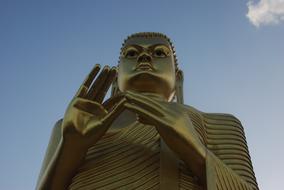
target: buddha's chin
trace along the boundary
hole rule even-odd
[[[167,80],[164,78],[155,74],[156,73],[146,72],[139,72],[139,74],[137,74],[128,79],[123,90],[123,91],[127,91],[128,90],[146,93],[152,93],[164,96],[166,97],[170,95],[173,90],[174,86],[171,81]]]

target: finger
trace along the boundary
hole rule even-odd
[[[132,111],[139,115],[138,116],[146,119],[148,123],[150,121],[151,123],[155,125],[155,124],[160,125],[158,124],[163,124],[164,126],[164,123],[162,119],[158,116],[154,114],[149,111],[142,108],[136,105],[132,104],[126,102],[125,104],[124,102],[124,107],[130,110],[131,111]]]
[[[154,113],[155,115],[162,116],[164,115],[164,112],[160,105],[152,104],[154,103],[150,102],[149,101],[133,95],[131,94],[126,94],[125,97],[130,102],[135,104],[143,108],[144,109],[148,110],[150,112]]]
[[[113,108],[116,103],[117,105],[117,101],[118,103],[124,96],[125,98],[125,94],[123,93],[121,93],[115,96],[110,98],[103,103],[104,108],[107,110],[109,110]]]
[[[114,108],[112,111],[111,110],[102,121],[103,124],[105,125],[109,125],[122,113],[125,109],[124,105],[127,100],[126,99],[122,99]]]
[[[87,99],[81,98],[77,98],[76,101],[73,106],[80,110],[84,111],[96,116],[101,117],[102,117],[107,114],[107,112],[102,105],[98,103]]]
[[[101,88],[102,89],[99,89],[97,94],[94,98],[96,101],[101,102],[104,100],[106,94],[115,78],[117,73],[117,71],[115,67],[113,67],[109,72],[109,73],[104,83]]]
[[[83,85],[82,84],[76,93],[75,97],[84,97],[86,94],[88,90],[89,89],[85,86]]]
[[[85,95],[88,90],[88,89],[91,84],[93,80],[96,76],[100,69],[100,65],[98,64],[96,64],[88,75],[85,79],[81,86],[80,87],[76,94],[76,96],[81,96],[81,97]]]
[[[95,98],[97,94],[107,77],[110,69],[109,66],[105,66],[97,78],[94,82],[89,89],[89,91],[87,93],[86,98],[94,100],[94,96]]]

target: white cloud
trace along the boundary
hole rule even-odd
[[[254,2],[251,0],[247,3],[248,8],[248,12],[246,16],[248,17],[251,23],[257,27],[261,26],[262,25],[268,25],[277,24],[284,20],[284,0],[261,0],[258,2]]]

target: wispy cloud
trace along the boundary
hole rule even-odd
[[[247,16],[251,23],[257,27],[261,26],[262,25],[270,25],[277,24],[284,20],[284,0],[261,0],[258,2],[256,2],[252,0],[250,0],[247,4],[248,8],[248,12],[246,16]]]

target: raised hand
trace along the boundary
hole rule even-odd
[[[87,147],[96,142],[106,131],[112,122],[124,109],[123,104],[125,101],[125,99],[121,99],[111,111],[106,110],[102,104],[102,102],[107,92],[116,75],[117,72],[115,67],[111,68],[107,66],[104,67],[101,72],[97,78],[96,77],[100,69],[100,65],[96,65],[92,70],[83,83],[70,103],[65,113],[63,120],[62,126],[63,134],[63,138],[73,141],[77,141],[78,145]]]
[[[202,179],[204,179],[205,173],[203,173],[205,165],[206,149],[200,140],[188,115],[184,112],[182,107],[177,105],[176,103],[171,103],[164,101],[159,101],[153,98],[144,95],[128,91],[124,97],[128,100],[124,105],[126,108],[134,112],[138,115],[139,121],[143,123],[148,124],[155,126],[157,130],[163,139],[166,143],[178,156],[181,159],[190,166],[193,171]]]

